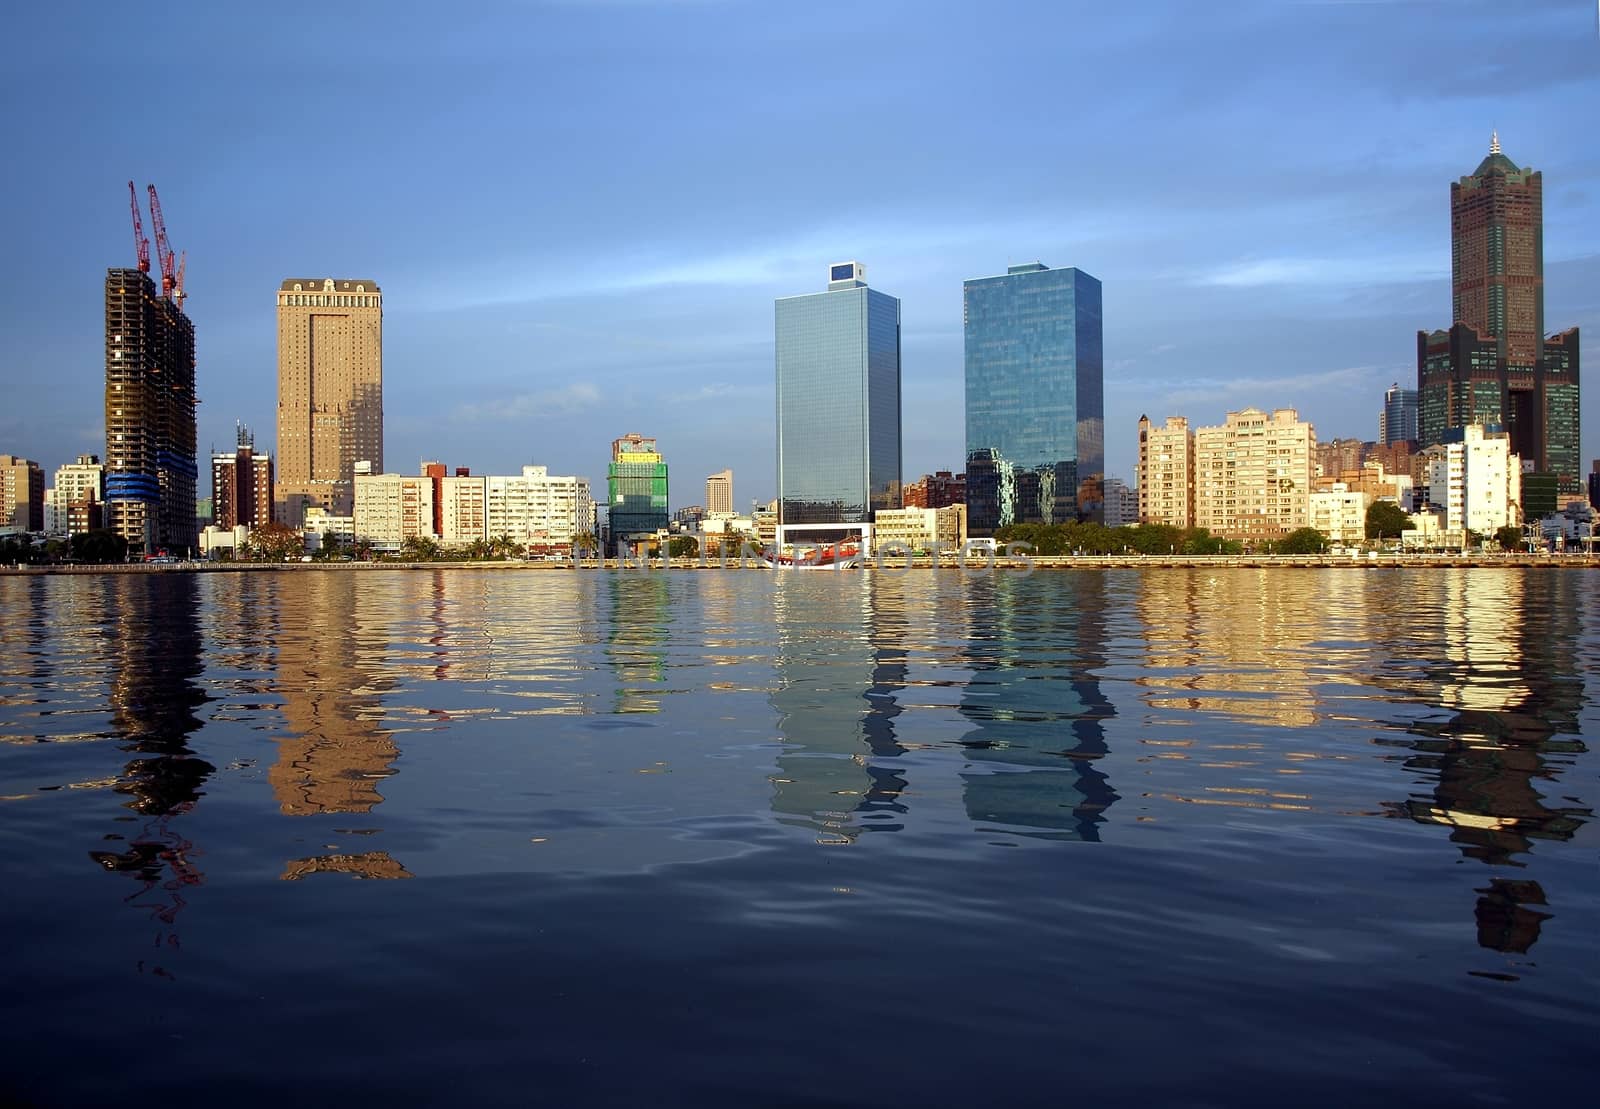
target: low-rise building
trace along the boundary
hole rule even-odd
[[[595,526],[594,504],[587,479],[573,476],[552,476],[545,466],[523,466],[521,475],[486,477],[485,508],[487,538],[492,540],[506,535],[517,544],[569,546],[579,534],[592,533]]]
[[[200,530],[198,540],[199,550],[202,558],[236,557],[248,541],[251,529],[243,525],[225,528],[215,525],[209,525]]]
[[[355,535],[354,516],[343,516],[334,514],[320,506],[313,505],[306,509],[302,534],[308,552],[320,552],[329,542],[336,542],[341,548],[354,543]]]
[[[966,500],[966,473],[957,474],[947,471],[939,471],[932,474],[927,474],[905,485],[903,492],[903,506],[907,508],[940,508],[955,504],[964,504]]]
[[[1104,522],[1106,527],[1111,528],[1133,525],[1139,522],[1138,490],[1129,486],[1124,480],[1114,477],[1106,477],[1103,486]]]
[[[875,512],[872,529],[872,541],[875,549],[880,550],[891,544],[898,544],[912,551],[930,551],[936,544],[945,550],[953,550],[962,546],[967,540],[967,521],[965,504],[955,504],[936,509],[925,508],[881,509]]]
[[[429,475],[363,474],[358,472],[354,478],[354,501],[353,526],[357,539],[368,542],[376,551],[397,551],[407,539],[417,537],[437,538],[433,530],[434,508],[434,485]]]
[[[1332,544],[1343,546],[1357,546],[1364,540],[1366,512],[1375,499],[1370,494],[1360,490],[1351,489],[1342,482],[1334,482],[1328,488],[1316,489],[1309,496],[1310,527],[1322,532]]]

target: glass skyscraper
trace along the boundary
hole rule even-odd
[[[620,554],[639,546],[647,547],[659,531],[668,527],[668,466],[658,451],[656,440],[631,433],[613,442],[607,493],[609,532],[613,549]]]
[[[1416,390],[1402,388],[1396,383],[1385,392],[1384,407],[1380,415],[1379,442],[1385,446],[1404,441],[1414,441],[1418,439],[1418,394]]]
[[[827,292],[778,299],[775,303],[778,524],[868,523],[876,510],[900,507],[901,443],[900,301],[866,286],[863,266],[853,262],[832,265]]]
[[[982,536],[1010,523],[1033,522],[1052,523],[1101,518],[1104,459],[1103,360],[1101,283],[1077,268],[1053,269],[1036,262],[1010,267],[1006,275],[965,281],[964,286],[966,452],[969,475],[969,532]],[[974,459],[987,480],[1010,480],[1011,489],[986,491],[981,504],[970,495]]]

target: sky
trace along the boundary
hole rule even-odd
[[[1029,260],[1082,268],[1103,281],[1107,472],[1132,480],[1140,414],[1218,424],[1231,408],[1295,406],[1322,438],[1374,438],[1384,388],[1415,383],[1415,332],[1449,325],[1449,182],[1475,169],[1496,128],[1508,157],[1544,172],[1547,331],[1579,325],[1600,342],[1600,45],[1595,0],[1255,0],[1163,3],[645,0],[110,5],[67,1],[12,11],[0,79],[0,134],[9,158],[0,186],[14,254],[0,276],[0,448],[54,468],[81,453],[103,454],[103,273],[135,262],[125,182],[157,184],[174,248],[187,252],[187,308],[197,327],[200,450],[230,445],[241,420],[272,450],[276,415],[276,287],[287,276],[373,279],[384,289],[385,467],[409,473],[425,458],[496,474],[534,463],[602,485],[611,440],[631,431],[656,437],[672,471],[672,508],[703,501],[704,475],[733,467],[738,506],[774,495],[773,299],[824,289],[829,262],[861,260],[870,284],[902,299],[904,475],[962,467],[962,282]],[[1583,457],[1600,459],[1600,384],[1583,396]]]

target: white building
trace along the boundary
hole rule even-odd
[[[305,518],[302,534],[308,552],[319,552],[330,537],[342,544],[351,544],[355,537],[354,517],[334,515],[320,506],[308,506],[305,511]]]
[[[487,481],[491,480],[485,477],[457,476],[442,478],[440,485],[441,513],[441,540],[445,546],[465,546],[488,539],[486,508]]]
[[[1502,527],[1520,525],[1521,459],[1510,452],[1509,437],[1503,433],[1486,434],[1481,424],[1462,427],[1462,440],[1427,448],[1430,507],[1441,516],[1440,524],[1448,545],[1466,545],[1468,532],[1487,537]]]
[[[45,531],[56,534],[70,534],[69,510],[73,505],[104,504],[104,466],[95,454],[78,455],[74,463],[61,466],[55,472],[53,498],[47,493]],[[48,506],[53,499],[53,514]]]
[[[1371,494],[1351,489],[1345,482],[1334,482],[1330,489],[1313,491],[1309,498],[1310,527],[1322,532],[1332,544],[1354,547],[1364,541],[1366,512],[1373,500]]]
[[[433,528],[433,479],[427,475],[363,474],[358,471],[354,478],[353,529],[357,538],[371,543],[374,550],[397,551],[407,539],[415,537],[436,538]]]
[[[199,532],[199,550],[203,558],[214,558],[219,556],[221,552],[226,551],[235,556],[248,540],[250,529],[243,524],[227,530],[213,525],[209,525]]]
[[[486,477],[485,509],[487,538],[508,536],[517,544],[568,546],[576,535],[594,530],[594,507],[587,479],[571,476],[550,476],[546,466],[523,466],[521,476],[490,476]]]
[[[966,504],[958,504],[936,509],[910,508],[877,511],[874,515],[871,543],[876,551],[890,544],[899,544],[912,551],[928,551],[935,543],[952,552],[967,541]]]

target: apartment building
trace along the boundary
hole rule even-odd
[[[1168,417],[1163,426],[1157,427],[1144,415],[1139,420],[1139,449],[1136,473],[1138,522],[1187,528],[1195,525],[1194,502],[1195,468],[1194,439],[1185,417]]]
[[[1300,420],[1293,408],[1276,409],[1270,414],[1254,407],[1228,413],[1224,424],[1195,430],[1195,525],[1222,537],[1245,540],[1273,539],[1310,524],[1309,496],[1313,486],[1315,434],[1312,424]]]

